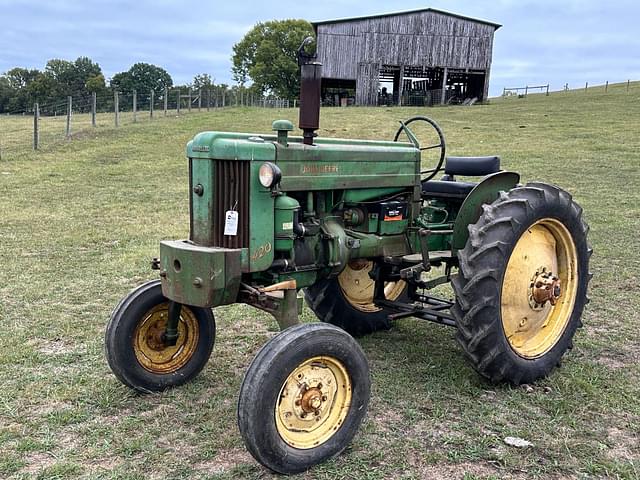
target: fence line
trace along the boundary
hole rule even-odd
[[[161,110],[164,117],[171,115],[179,116],[191,112],[210,112],[214,109],[226,108],[234,105],[267,108],[291,108],[297,106],[297,102],[283,99],[241,94],[242,93],[203,88],[197,90],[177,88],[173,89],[165,88],[158,96],[153,90],[147,93],[138,91],[128,92],[109,91],[101,93],[79,94],[68,96],[65,101],[58,99],[35,103],[27,110],[0,113],[0,160],[10,158],[27,148],[31,148],[37,151],[48,145],[70,140],[79,134],[100,127],[119,127],[147,120],[155,120],[155,111]]]
[[[527,85],[523,87],[504,87],[503,90],[502,97],[516,96],[519,98],[526,98],[532,89],[545,90],[545,95],[547,96],[554,91],[550,91],[550,84],[538,85],[533,86]],[[585,82],[584,93],[588,93],[590,88],[595,89],[603,87],[605,93],[608,93],[610,83],[608,80],[603,84],[589,86],[589,82]],[[562,89],[555,92],[566,92],[570,91],[569,84],[566,82]],[[630,87],[632,80],[628,79],[626,82],[626,92],[630,92]],[[618,82],[624,86],[625,82]],[[518,93],[524,91],[524,94]],[[575,89],[576,91],[580,89]]]

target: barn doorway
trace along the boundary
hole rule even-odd
[[[356,80],[341,79],[323,78],[321,86],[321,97],[323,106],[346,106],[355,104],[356,92]]]
[[[442,67],[382,65],[379,72],[378,105],[429,106],[444,104],[467,104],[483,100],[486,72],[482,71],[471,71],[467,69],[450,69]]]

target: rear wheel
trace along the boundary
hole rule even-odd
[[[356,260],[349,263],[336,279],[323,279],[305,290],[305,298],[309,306],[321,321],[335,325],[355,336],[361,336],[380,330],[387,330],[392,326],[387,317],[390,312],[383,308],[376,305],[373,300],[375,282],[368,276],[375,263],[369,260]],[[406,292],[407,286],[404,281],[385,283],[385,297],[389,300],[406,300],[407,296]]]
[[[175,345],[167,345],[163,338],[167,324],[169,301],[162,295],[161,282],[156,280],[144,284],[130,292],[118,305],[113,312],[107,327],[105,338],[106,355],[109,365],[116,377],[126,385],[141,392],[159,391],[185,383],[199,373],[206,364],[211,354],[215,338],[215,323],[211,309],[182,305],[178,327],[178,337]]]
[[[476,370],[492,381],[507,381],[514,384],[529,383],[549,374],[572,344],[574,333],[581,325],[581,316],[587,300],[588,264],[591,251],[587,243],[587,227],[582,218],[582,210],[566,192],[557,187],[540,183],[532,183],[503,194],[484,211],[477,223],[469,227],[470,235],[465,248],[459,252],[460,271],[452,283],[457,296],[453,310],[458,326],[458,340]]]
[[[238,423],[240,432],[247,448],[257,461],[268,468],[279,473],[290,474],[301,472],[343,451],[354,437],[367,411],[370,393],[370,378],[367,360],[358,343],[344,331],[333,326],[315,323],[298,325],[285,330],[265,344],[249,366],[241,387],[238,406]]]

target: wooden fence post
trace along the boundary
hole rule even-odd
[[[150,109],[149,111],[151,120],[153,118],[154,106],[154,101],[155,93],[152,89],[150,92]]]
[[[39,103],[35,102],[37,103],[34,103],[34,119],[33,142],[33,148],[34,150],[38,150],[39,146]]]
[[[199,89],[198,92],[198,109],[199,113],[201,111],[202,103],[202,89]]]
[[[164,116],[167,116],[168,104],[168,89],[166,86],[164,89]]]
[[[585,94],[587,92],[588,86],[588,82],[586,82],[585,85]]]
[[[192,94],[192,90],[190,87],[188,90],[188,110],[189,114],[191,112]]]
[[[181,114],[180,113],[180,111],[181,95],[179,87],[177,90],[177,115]]]
[[[114,103],[115,123],[115,127],[119,127],[119,92],[115,91],[114,94]]]
[[[97,100],[97,96],[96,92],[93,92],[92,95],[91,115],[92,127],[96,127]]]
[[[608,90],[608,83],[610,82],[606,81],[605,88],[605,94]]]
[[[72,104],[72,96],[68,96],[67,108],[66,127],[66,131],[65,135],[68,139],[71,135],[71,126]]]
[[[132,108],[133,116],[133,122],[136,123],[137,121],[137,91],[135,90],[134,89],[133,94]]]

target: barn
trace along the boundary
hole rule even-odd
[[[324,104],[389,105],[427,105],[468,102],[472,99],[485,100],[488,95],[494,33],[502,25],[431,8],[352,18],[312,22],[316,34],[318,59],[323,65],[323,100]]]

